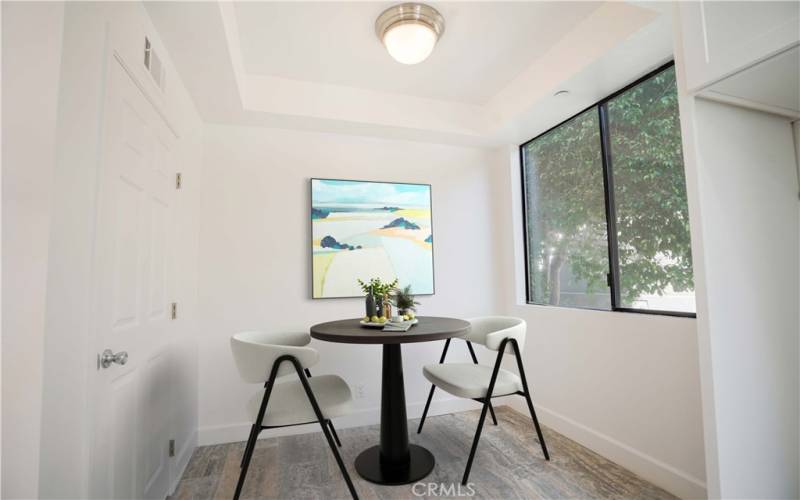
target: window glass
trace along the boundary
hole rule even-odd
[[[688,212],[674,66],[670,67],[607,101],[611,169],[613,180],[613,199],[616,217],[617,243],[619,265],[618,306],[626,308],[695,312]]]
[[[608,309],[612,306],[606,277],[609,269],[603,174],[598,110],[593,108],[533,140],[522,147],[528,259],[528,301],[538,304]]]

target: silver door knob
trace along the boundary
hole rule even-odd
[[[127,363],[128,355],[127,351],[121,351],[115,354],[114,352],[109,349],[105,349],[103,353],[98,356],[98,364],[104,368],[108,368],[111,364],[116,363],[120,365],[124,365]]]

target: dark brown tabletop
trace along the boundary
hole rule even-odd
[[[463,336],[470,330],[470,323],[456,318],[423,316],[418,318],[419,322],[406,332],[385,332],[380,329],[367,328],[360,325],[360,319],[348,319],[323,323],[312,326],[310,330],[311,337],[320,340],[332,342],[363,344],[397,344],[432,341]]]

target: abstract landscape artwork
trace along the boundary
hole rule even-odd
[[[363,295],[357,280],[367,281],[376,277],[389,282],[398,278],[400,288],[411,285],[414,295],[434,294],[433,244],[430,185],[323,179],[311,179],[312,256],[313,298],[357,297]]]

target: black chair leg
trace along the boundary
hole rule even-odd
[[[421,433],[422,428],[429,408],[436,386],[432,384],[429,393],[420,422],[418,427],[417,434]]]
[[[464,474],[461,485],[467,485],[468,478],[477,448],[481,433],[485,420],[487,412],[491,405],[491,400],[496,382],[505,348],[510,339],[502,340],[490,380],[486,395],[483,398],[483,405],[478,425]]]
[[[305,375],[301,369],[299,362],[293,357],[290,358],[295,367],[308,399],[315,413],[315,414],[338,465],[351,495],[354,500],[358,500],[358,496],[349,474],[330,433],[328,429],[328,420],[325,419],[321,411],[311,388]],[[281,362],[280,358],[275,362]]]
[[[260,432],[259,426],[254,423],[252,427],[251,425],[251,430],[242,459],[240,464],[240,468],[243,468],[245,458],[250,451],[251,446],[255,446],[256,441],[257,437]]]
[[[493,407],[490,401],[489,403],[489,409],[491,417],[495,426],[498,425],[498,421],[497,421]]]
[[[246,477],[250,462],[255,446],[258,433],[256,430],[255,432],[251,432],[243,457],[239,480],[238,480],[234,496],[234,500],[238,500],[240,496]],[[256,425],[253,426],[255,431]]]
[[[273,365],[270,375],[265,383],[265,390],[259,410],[254,423],[252,427],[241,465],[240,475],[234,496],[234,500],[238,500],[244,483],[255,446],[258,435],[261,431],[261,427],[274,384],[274,381],[281,361],[277,361]]]
[[[489,405],[485,402],[483,406],[478,425],[475,435],[461,484],[466,486],[471,468],[477,448],[483,426]]]
[[[533,406],[528,385],[520,352],[517,342],[515,339],[512,343],[518,367],[519,374],[522,381],[524,394],[530,414],[534,424],[537,434],[545,459],[549,461],[550,459],[544,438]]]
[[[466,343],[472,360],[475,365],[479,364],[474,350],[470,341],[467,341]],[[494,425],[498,425],[498,423],[494,411],[493,407],[489,401],[489,408]]]
[[[321,420],[320,422],[323,432],[340,469],[351,495],[354,500],[358,500],[358,496],[345,465],[333,440],[331,435],[328,431],[326,424]]]
[[[338,446],[340,447],[342,446],[338,436],[331,420],[328,420],[328,424],[330,428],[330,430]],[[306,375],[306,377],[310,378],[313,376],[308,368],[304,368],[303,370]]]
[[[417,434],[421,433],[422,428],[435,390],[435,385],[432,384],[429,393],[423,413],[418,427]],[[445,359],[450,343],[452,339],[448,338],[445,343],[440,359],[439,364],[443,363]]]
[[[328,420],[328,424],[333,437],[338,447],[341,447],[342,445],[337,434],[333,425],[332,420]]]
[[[532,401],[528,392],[526,390],[525,397],[537,434],[545,459],[549,461],[550,459],[549,455],[543,435],[533,406]]]

